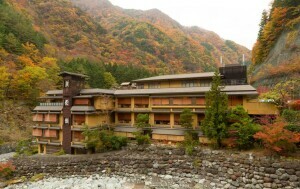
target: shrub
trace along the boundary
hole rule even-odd
[[[58,156],[62,155],[65,155],[66,154],[64,150],[62,148],[61,150],[53,154]]]
[[[232,109],[227,117],[227,119],[231,122],[229,136],[230,134],[232,138],[228,138],[228,145],[231,147],[236,147],[241,150],[244,149],[248,149],[253,147],[255,141],[253,137],[253,135],[259,131],[260,130],[260,126],[258,124],[254,123],[252,119],[250,118],[248,114],[242,106],[237,106],[233,109]]]
[[[83,133],[83,134],[86,138],[85,142],[87,148],[96,152],[102,152],[112,150],[118,150],[127,145],[127,139],[126,137],[118,136],[113,135],[113,132],[109,131],[106,131],[92,130],[86,127]]]
[[[24,155],[28,156],[33,155],[38,153],[38,150],[36,146],[32,144],[30,139],[26,140],[22,140],[18,142],[16,149],[17,154],[20,155]]]
[[[13,175],[14,170],[15,172],[15,166],[13,166],[11,162],[3,162],[5,163],[0,163],[0,178],[3,178],[8,179],[12,177]]]
[[[198,137],[198,133],[197,133],[193,131],[186,131],[184,136],[184,140],[181,144],[180,146],[181,146],[185,149],[185,153],[188,155],[192,155],[194,151],[194,147],[198,145],[199,144]]]
[[[134,133],[134,134],[136,138],[137,144],[140,145],[150,144],[151,142],[150,136],[148,134],[144,135],[139,132],[138,132]]]
[[[296,149],[295,143],[300,142],[300,134],[292,132],[286,129],[285,130],[286,122],[276,120],[274,123],[270,123],[263,126],[261,131],[255,134],[254,138],[262,140],[264,147],[278,154],[283,154],[291,152],[295,149]]]

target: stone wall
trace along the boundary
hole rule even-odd
[[[168,146],[157,147],[153,145],[148,147],[130,147],[126,150],[104,154],[72,156],[68,155],[64,156],[42,156],[13,159],[17,169],[16,176],[31,176],[38,173],[46,173],[53,176],[74,175],[106,174],[111,173],[123,176],[137,175],[146,176],[157,176],[164,175],[164,178],[185,179],[189,179],[195,181],[202,179],[210,182],[213,188],[300,188],[300,161],[298,160],[257,156],[250,153],[242,153],[204,149],[197,149],[194,156],[190,156],[184,155],[184,150]]]
[[[15,152],[16,148],[16,144],[12,143],[14,144],[9,143],[11,144],[4,144],[0,145],[0,154],[10,153],[11,152]]]

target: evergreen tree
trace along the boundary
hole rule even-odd
[[[205,118],[202,123],[202,129],[204,133],[208,138],[216,141],[216,143],[217,147],[221,147],[221,143],[223,138],[227,136],[228,127],[226,121],[227,114],[228,110],[228,97],[225,93],[221,91],[223,87],[221,85],[221,78],[218,70],[217,70],[213,78],[212,85],[210,91],[206,93],[206,104],[207,108],[205,112]]]
[[[182,113],[180,115],[180,122],[181,126],[187,129],[192,129],[192,124],[193,120],[192,118],[193,114],[190,109],[184,109]]]
[[[267,23],[268,19],[268,14],[266,10],[263,10],[261,21],[259,25],[260,27],[258,35],[258,40],[261,40],[262,38],[264,28]]]

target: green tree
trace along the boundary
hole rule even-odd
[[[258,40],[261,40],[263,33],[264,28],[267,23],[268,19],[268,14],[266,10],[263,10],[261,21],[259,25],[260,27],[258,35]]]
[[[297,132],[300,133],[300,111],[290,109],[286,109],[282,111],[282,114],[281,114],[284,119],[287,123],[286,129],[287,129],[293,132]]]
[[[299,80],[295,80],[283,81],[278,83],[268,92],[264,94],[259,98],[264,99],[268,99],[272,100],[272,104],[273,102],[279,109],[281,113],[283,111],[281,110],[287,109],[289,104],[289,100],[293,99],[295,95],[300,93],[300,80],[298,79]]]
[[[228,121],[232,123],[230,126],[231,131],[232,130],[237,132],[236,133],[235,137],[237,137],[236,144],[239,149],[248,149],[252,147],[253,147],[254,141],[253,135],[259,131],[261,127],[257,124],[253,122],[253,121],[243,107],[244,106],[237,106],[233,109],[232,109],[228,115]]]
[[[214,75],[211,87],[209,92],[207,92],[205,96],[206,100],[206,105],[207,107],[205,113],[205,117],[202,123],[202,129],[205,135],[210,139],[214,140],[216,143],[217,147],[221,147],[222,141],[227,135],[228,131],[227,119],[228,107],[228,95],[221,91],[223,88],[221,85],[221,78],[218,70],[217,70]]]
[[[192,129],[193,117],[192,119],[193,115],[193,114],[190,109],[184,109],[182,113],[180,115],[180,122],[181,126],[187,129]]]
[[[116,87],[117,83],[116,80],[110,72],[104,72],[103,77],[104,75],[104,84],[105,88],[111,89],[110,88]]]
[[[145,127],[149,127],[150,126],[149,121],[149,115],[147,114],[138,114],[135,126],[138,130],[134,134],[136,138],[137,144],[140,145],[146,144],[150,144],[151,142],[149,134],[145,134],[144,129]],[[150,131],[151,133],[151,130]]]
[[[137,128],[141,128],[142,129],[146,127],[149,127],[150,126],[149,121],[149,115],[147,114],[138,114],[137,116],[136,123],[137,124],[135,124]]]

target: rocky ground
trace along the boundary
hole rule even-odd
[[[71,176],[62,178],[52,177],[46,178],[42,180],[35,182],[28,182],[7,186],[5,189],[61,189],[117,189],[180,189],[190,189],[192,188],[197,189],[201,189],[212,188],[213,185],[211,185],[203,180],[201,180],[197,183],[190,180],[174,179],[171,177],[150,177],[140,176],[136,175],[132,177],[123,177],[115,175],[105,176],[96,174],[89,176]]]
[[[5,162],[9,160],[11,158],[15,156],[13,155],[17,154],[15,152],[11,152],[11,153],[0,154],[0,162]]]

